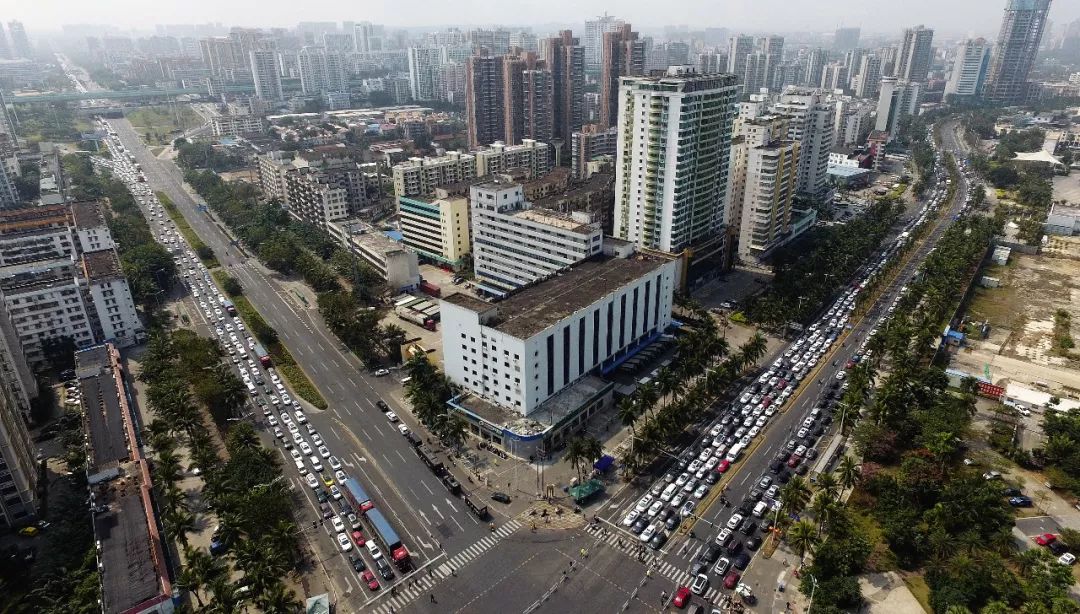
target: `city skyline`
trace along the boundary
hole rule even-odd
[[[370,5],[359,11],[347,5],[322,1],[305,3],[302,15],[297,13],[294,5],[279,2],[235,2],[224,5],[200,0],[156,3],[152,6],[130,0],[112,1],[108,7],[72,4],[66,0],[47,0],[38,3],[21,5],[9,18],[23,21],[34,34],[52,32],[64,25],[110,26],[117,30],[152,31],[157,24],[189,24],[213,22],[229,26],[262,27],[288,27],[302,21],[370,21],[397,28],[426,29],[457,26],[466,27],[482,26],[531,27],[540,32],[582,23],[606,12],[627,21],[643,30],[691,24],[693,28],[726,28],[731,31],[810,32],[830,33],[837,27],[860,27],[864,34],[893,33],[892,24],[913,24],[919,22],[944,34],[964,36],[997,32],[1005,1],[960,0],[944,5],[926,0],[916,0],[901,4],[879,0],[834,8],[805,4],[792,5],[784,0],[733,0],[718,14],[704,5],[684,3],[610,5],[602,2],[572,3],[561,0],[540,4],[481,6],[470,1],[465,6],[423,1],[407,20],[389,3]],[[1060,25],[1080,18],[1080,4],[1053,3],[1049,20]],[[462,15],[475,15],[483,18],[462,21]],[[64,23],[58,23],[56,15],[64,15]],[[552,15],[565,15],[562,20],[553,20]]]

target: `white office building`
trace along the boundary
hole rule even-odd
[[[744,263],[759,264],[777,248],[792,239],[792,203],[796,192],[800,157],[800,142],[788,138],[791,118],[783,115],[767,115],[744,121],[733,148],[731,197],[732,223],[738,226],[738,256]]]
[[[635,254],[585,262],[556,277],[523,290],[498,303],[489,303],[466,294],[453,294],[440,301],[445,374],[466,391],[506,411],[523,417],[545,413],[545,403],[555,403],[557,395],[591,374],[601,371],[616,359],[663,332],[670,325],[673,293],[677,283],[678,265],[676,260]],[[585,408],[572,406],[571,413]]]
[[[788,87],[771,107],[772,112],[790,116],[788,139],[800,142],[799,168],[797,192],[809,200],[823,202],[829,199],[831,193],[827,182],[828,156],[834,145],[833,106],[826,101],[826,94],[817,89]]]
[[[981,95],[990,64],[992,46],[989,42],[982,38],[964,40],[958,47],[951,72],[944,91],[946,95],[968,97]]]
[[[917,114],[921,89],[921,85],[917,82],[901,81],[893,77],[884,77],[882,81],[878,102],[875,130],[887,133],[890,141],[895,138],[899,129],[900,119],[905,116]]]
[[[522,186],[518,184],[493,182],[472,186],[470,192],[474,271],[481,289],[495,296],[501,296],[554,274],[600,253],[602,246],[602,232],[600,224],[592,222],[587,214],[579,212],[568,214],[532,207],[525,199]]]
[[[435,47],[409,47],[408,52],[408,63],[411,98],[415,101],[426,101],[439,100],[441,96],[436,86],[440,81],[440,67],[443,63],[444,54],[442,49]]]

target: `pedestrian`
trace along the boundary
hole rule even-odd
[[[436,599],[433,593],[429,595],[430,601],[432,603],[437,603]]]

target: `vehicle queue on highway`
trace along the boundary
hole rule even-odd
[[[700,438],[679,453],[670,470],[652,485],[649,492],[632,504],[622,517],[622,526],[654,550],[660,550],[681,522],[702,518],[696,508],[748,450],[802,384],[851,325],[849,321],[859,296],[901,252],[906,245],[948,199],[952,180],[941,174],[928,199],[893,242],[875,254],[821,316],[754,380],[721,408],[714,422],[704,427]],[[673,595],[676,607],[686,606],[690,594],[705,595],[714,577],[720,579],[724,588],[745,594],[740,579],[766,534],[772,528],[781,505],[780,491],[793,475],[807,475],[819,453],[818,446],[833,425],[833,415],[840,398],[847,387],[846,370],[871,357],[867,345],[879,329],[871,328],[850,361],[825,368],[818,384],[827,389],[820,401],[810,408],[793,429],[793,433],[768,464],[768,471],[754,478],[751,490],[743,501],[728,501],[721,491],[720,502],[734,509],[712,540],[706,540],[709,545],[690,565],[690,587],[680,586]],[[881,316],[878,325],[891,315],[906,290],[904,286]],[[967,213],[972,190],[969,186],[959,213]],[[959,170],[968,177],[972,176],[965,159],[958,162]],[[943,155],[936,153],[936,168],[943,169]]]
[[[392,581],[396,574],[387,559],[392,559],[401,571],[411,566],[408,551],[392,527],[354,477],[349,476],[340,460],[331,452],[319,433],[309,422],[301,404],[291,396],[285,383],[275,370],[268,354],[245,327],[233,304],[216,285],[210,273],[176,228],[163,206],[146,182],[141,169],[106,122],[102,121],[113,158],[93,157],[93,163],[123,181],[139,205],[157,241],[172,253],[178,273],[207,328],[231,362],[252,399],[250,418],[256,410],[263,414],[265,424],[287,453],[298,474],[299,480],[310,488],[315,497],[318,516],[331,525],[334,547],[349,559],[349,564],[371,592],[382,588],[372,570],[377,570],[384,582]],[[225,547],[215,536],[211,543],[211,552]],[[407,427],[398,423],[398,429],[404,436],[409,433]],[[391,412],[386,412],[391,423],[397,421]],[[362,518],[370,528],[366,536]]]

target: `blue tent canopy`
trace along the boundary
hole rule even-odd
[[[599,460],[594,463],[594,468],[599,471],[603,472],[610,468],[614,464],[615,460],[612,456],[608,455],[603,455]]]

